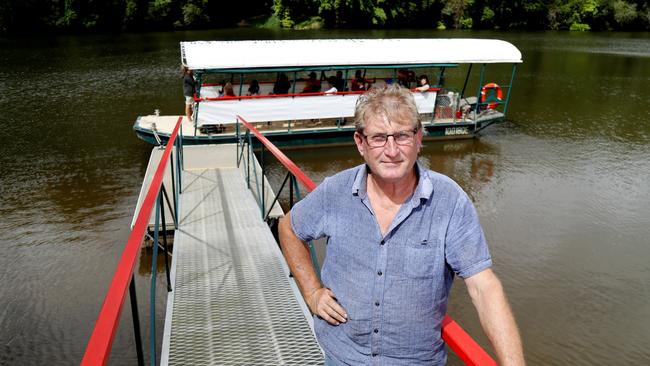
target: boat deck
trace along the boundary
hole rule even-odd
[[[283,135],[288,136],[292,135],[311,134],[315,136],[320,132],[345,131],[350,135],[354,130],[354,124],[350,118],[346,124],[337,125],[336,119],[315,119],[298,121],[279,121],[266,123],[262,122],[252,123],[255,127],[265,135]],[[182,124],[183,138],[188,143],[206,143],[233,142],[236,136],[234,124],[219,125],[220,130],[196,128],[184,117]],[[149,115],[139,117],[135,124],[134,128],[140,137],[150,142],[155,143],[152,136],[152,126],[156,126],[155,130],[162,140],[166,140],[170,134],[179,116],[161,116]],[[486,124],[504,117],[503,113],[492,109],[474,117],[470,114],[465,119],[443,118],[436,117],[433,123],[427,122],[432,116],[423,116],[424,126],[427,130],[435,129],[442,130],[449,127],[463,127]]]
[[[185,165],[179,215],[181,224],[175,234],[172,267],[172,291],[168,296],[161,365],[185,364],[242,365],[256,364],[265,365],[285,364],[304,365],[318,365],[323,363],[322,352],[315,339],[309,322],[311,318],[294,283],[288,277],[288,269],[271,231],[261,218],[261,213],[253,192],[247,188],[242,170],[235,167],[228,160],[234,162],[235,146],[221,145],[185,147],[185,158],[207,156],[206,151],[217,151],[233,159],[220,159],[227,163],[221,164],[212,160],[202,164],[197,161]]]

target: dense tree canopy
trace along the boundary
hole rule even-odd
[[[208,0],[6,0],[0,3],[0,33],[83,32],[130,31],[160,29],[185,29],[230,27],[240,24],[292,28],[324,27],[329,28],[396,28],[513,29],[589,30],[650,30],[650,6],[647,0],[514,0],[510,1],[492,0],[429,0],[417,1],[395,0],[274,0],[225,1]]]

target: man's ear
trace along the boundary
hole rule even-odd
[[[363,142],[364,138],[359,132],[355,132],[354,135],[354,140],[358,150],[361,156],[363,157],[365,152],[365,147]]]

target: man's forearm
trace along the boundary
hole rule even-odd
[[[299,239],[295,234],[291,226],[290,213],[280,220],[278,229],[281,249],[288,265],[304,297],[308,298],[313,292],[322,287],[322,285],[316,273],[307,244]]]
[[[515,366],[525,365],[521,340],[513,315],[500,282],[491,270],[486,270],[485,273],[478,274],[479,278],[470,277],[466,282],[470,295],[479,315],[481,324],[495,351],[500,365],[517,365]]]

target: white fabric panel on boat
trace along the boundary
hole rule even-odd
[[[249,122],[257,122],[333,118],[352,117],[359,94],[341,95],[299,96],[294,97],[262,98],[235,100],[204,101],[199,104],[197,126],[216,124],[236,124],[236,115],[240,116]],[[433,113],[437,93],[435,92],[413,93],[419,113]]]
[[[244,69],[275,67],[342,66],[359,65],[397,65],[465,63],[521,63],[521,53],[515,46],[506,41],[489,39],[348,39],[344,40],[326,39],[313,40],[233,41],[207,41],[181,42],[181,61],[191,69]],[[334,49],[337,52],[327,52]]]

